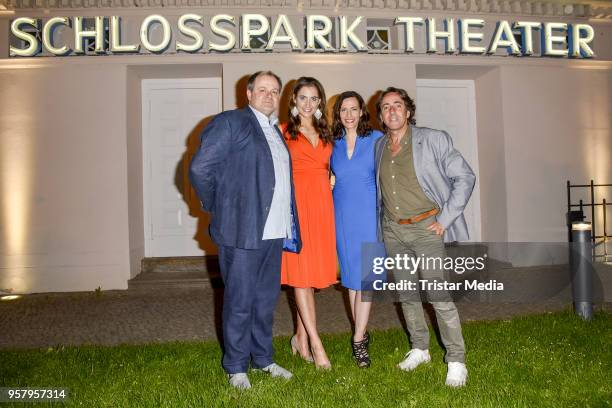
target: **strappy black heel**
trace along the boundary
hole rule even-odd
[[[366,368],[370,367],[371,363],[369,356],[368,349],[369,344],[370,340],[369,332],[365,332],[363,340],[356,342],[352,340],[352,347],[353,355],[357,363],[358,367],[362,368]]]

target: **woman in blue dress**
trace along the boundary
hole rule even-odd
[[[374,148],[376,142],[382,135],[381,131],[373,130],[369,124],[369,116],[363,98],[353,90],[341,93],[334,106],[332,131],[336,138],[330,164],[335,177],[333,193],[336,227],[336,243],[341,272],[341,284],[348,289],[352,315],[355,329],[352,341],[353,353],[359,367],[369,367],[370,361],[368,352],[369,336],[366,330],[372,302],[362,300],[362,290],[367,288],[367,279],[362,279],[361,264],[362,243],[377,242],[376,207],[376,182]]]

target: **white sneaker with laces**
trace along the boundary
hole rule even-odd
[[[461,387],[465,385],[467,381],[468,372],[465,364],[460,362],[449,362],[446,380],[446,385],[452,387]]]
[[[229,384],[234,387],[242,390],[251,388],[251,385],[248,377],[246,373],[237,373],[233,374],[228,374],[228,376]]]
[[[428,350],[424,350],[416,348],[409,351],[406,355],[404,360],[398,364],[399,368],[405,371],[411,371],[420,365],[432,361]]]
[[[275,363],[273,363],[261,369],[262,371],[267,372],[273,377],[281,377],[285,379],[289,379],[292,378],[293,374],[284,368]]]

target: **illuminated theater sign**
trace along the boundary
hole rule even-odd
[[[140,24],[139,41],[121,41],[122,21],[119,16],[96,16],[92,27],[84,28],[84,17],[53,17],[43,22],[39,19],[20,17],[11,21],[10,34],[21,41],[21,46],[10,46],[10,57],[30,57],[40,55],[42,50],[53,56],[86,55],[84,41],[89,41],[94,43],[93,53],[101,54],[142,53],[146,50],[151,53],[164,53],[170,49],[172,37],[180,34],[186,41],[177,38],[173,51],[192,53],[240,51],[247,52],[252,50],[252,38],[258,38],[264,41],[262,48],[270,52],[278,51],[275,46],[281,44],[292,51],[301,52],[325,51],[330,52],[369,52],[363,32],[364,17],[309,15],[302,17],[297,31],[288,16],[283,14],[276,16],[272,25],[269,17],[259,14],[243,14],[238,17],[226,14],[218,14],[206,19],[202,15],[186,14],[180,16],[175,27],[165,16],[156,14],[145,17]],[[588,24],[572,24],[557,22],[516,21],[512,23],[506,20],[498,21],[485,39],[486,20],[474,18],[446,18],[439,21],[430,17],[399,16],[395,18],[393,24],[401,29],[404,37],[404,45],[399,51],[407,53],[415,53],[415,44],[424,44],[426,53],[433,53],[490,55],[505,49],[509,55],[584,58],[590,58],[595,55],[591,46],[594,36],[593,27]],[[61,42],[54,38],[54,32],[60,28],[72,31],[70,41]],[[155,26],[162,34],[152,41],[150,31]],[[337,34],[338,41],[333,46],[329,36],[332,32]],[[534,52],[534,45],[537,41],[541,44],[539,53]],[[444,49],[438,49],[437,40],[444,40]],[[209,38],[205,38],[204,28],[210,31]],[[297,37],[296,32],[305,32],[303,37]]]

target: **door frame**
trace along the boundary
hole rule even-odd
[[[473,159],[470,164],[476,176],[476,182],[470,200],[475,212],[474,223],[475,232],[468,229],[470,236],[469,242],[480,242],[482,238],[481,203],[480,197],[479,176],[478,145],[475,88],[474,80],[435,79],[416,79],[416,87],[447,88],[463,88],[467,90],[468,96],[468,138],[471,148],[470,154]],[[417,102],[417,115],[418,113],[418,99]]]
[[[142,135],[143,179],[143,210],[144,232],[144,253],[145,257],[152,257],[153,223],[151,207],[151,197],[152,191],[151,186],[154,181],[152,175],[151,145],[150,140],[150,114],[151,106],[150,101],[152,91],[168,89],[186,89],[215,88],[219,89],[219,107],[223,110],[222,82],[222,78],[218,77],[211,77],[207,78],[177,78],[155,79],[141,79]]]

